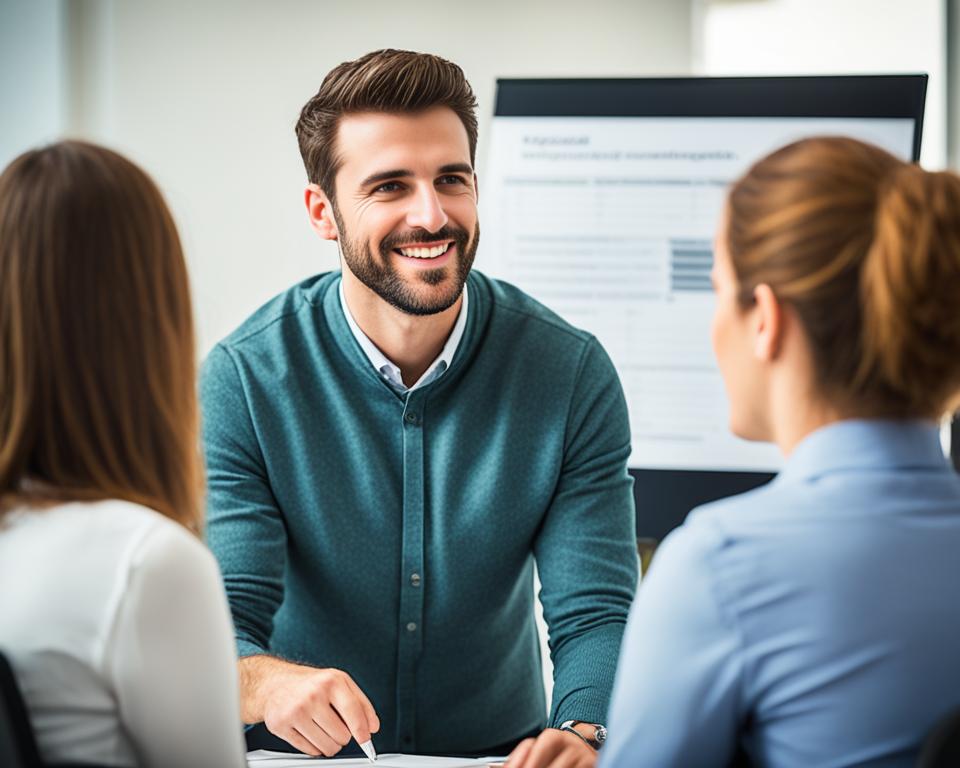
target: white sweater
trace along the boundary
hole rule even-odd
[[[0,647],[10,660],[25,697],[43,760],[89,762],[121,766],[245,766],[235,650],[227,603],[216,562],[207,549],[183,527],[152,510],[123,501],[113,500],[94,503],[71,503],[41,510],[16,510],[0,519]]]

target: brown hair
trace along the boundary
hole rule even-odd
[[[199,454],[194,336],[186,267],[175,225],[158,189],[143,171],[113,151],[80,142],[64,142],[22,154],[0,175],[0,500],[0,511],[14,503],[118,498],[146,505],[198,532],[201,512],[202,471]]]
[[[303,108],[295,129],[308,180],[319,185],[332,203],[335,199],[334,180],[341,162],[336,153],[336,138],[340,120],[344,115],[364,112],[415,113],[437,106],[449,107],[456,113],[467,132],[471,162],[475,162],[478,127],[476,115],[476,98],[460,67],[435,55],[399,50],[385,49],[372,52],[356,60],[342,63],[328,73],[317,92]]]
[[[750,305],[756,285],[768,284],[780,300],[793,307],[810,340],[817,377],[823,395],[850,412],[864,416],[937,417],[955,405],[960,386],[960,178],[948,172],[933,173],[901,161],[879,148],[852,139],[831,137],[798,141],[758,161],[733,187],[729,196],[727,243],[740,289],[740,303]]]

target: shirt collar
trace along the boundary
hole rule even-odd
[[[876,469],[942,469],[948,467],[939,436],[939,426],[932,422],[921,420],[846,420],[830,424],[814,431],[799,443],[779,474],[779,479],[809,480],[836,471],[871,468]]]
[[[468,288],[465,282],[462,292],[462,304],[455,324],[445,344],[440,353],[414,385],[408,388],[403,383],[399,367],[387,358],[360,328],[353,317],[346,302],[342,279],[337,287],[342,310],[351,332],[370,362],[388,384],[397,391],[402,393],[411,391],[430,383],[441,376],[450,366],[464,333],[468,308]]]

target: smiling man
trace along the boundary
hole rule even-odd
[[[592,765],[604,720],[623,629],[636,584],[633,502],[626,461],[631,445],[625,403],[615,371],[598,343],[516,289],[471,270],[478,245],[475,98],[459,67],[433,55],[384,50],[338,66],[301,112],[296,131],[309,180],[304,196],[310,223],[321,237],[339,242],[343,270],[310,278],[269,302],[212,351],[203,373],[204,435],[209,481],[209,542],[220,562],[238,636],[243,714],[252,745],[290,745],[309,754],[334,755],[350,742],[372,739],[379,750],[437,754],[512,754],[516,767]],[[539,570],[555,676],[551,712],[545,709],[533,600],[533,563]]]

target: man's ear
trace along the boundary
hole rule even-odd
[[[324,240],[337,240],[339,235],[332,204],[319,185],[311,183],[306,186],[304,193],[304,200],[311,225]]]
[[[754,354],[761,361],[770,362],[776,359],[779,354],[782,345],[784,313],[783,307],[770,286],[766,284],[760,284],[754,290],[755,307],[754,330],[755,335]]]

